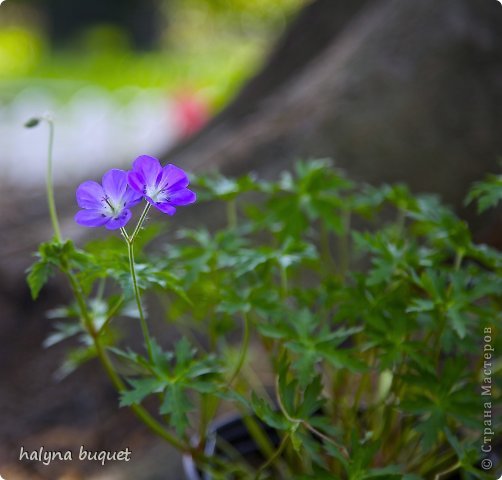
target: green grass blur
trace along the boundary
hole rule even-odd
[[[8,101],[24,89],[34,85],[46,89],[63,101],[83,86],[92,85],[115,91],[124,87],[157,88],[172,92],[195,91],[201,93],[214,111],[224,106],[244,82],[259,66],[270,47],[283,30],[287,22],[306,0],[277,0],[273,2],[262,0],[172,0],[165,3],[166,29],[159,48],[153,51],[139,52],[132,49],[128,32],[110,24],[96,24],[79,34],[67,45],[51,48],[44,27],[43,19],[34,18],[32,10],[17,6],[13,0],[0,6],[0,101]]]

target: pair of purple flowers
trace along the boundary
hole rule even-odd
[[[144,199],[165,214],[172,215],[176,212],[176,207],[190,204],[196,201],[196,194],[187,188],[189,180],[185,172],[181,169],[171,164],[162,167],[158,159],[143,154],[134,161],[132,170],[128,171],[113,168],[104,174],[101,185],[93,181],[86,181],[77,188],[76,195],[78,205],[82,209],[75,215],[75,221],[82,226],[91,227],[97,227],[104,226],[108,229],[113,230],[124,227],[130,219],[132,214],[130,209]]]

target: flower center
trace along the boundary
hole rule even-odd
[[[114,204],[108,195],[107,195],[101,199],[101,202],[103,206],[103,214],[107,216],[113,217],[117,217],[121,212],[120,204],[119,206],[118,206]]]
[[[156,185],[154,186],[150,186],[144,185],[143,191],[145,195],[151,198],[153,202],[158,203],[169,202],[169,197],[166,192],[166,188],[160,188]]]

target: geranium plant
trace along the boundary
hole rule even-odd
[[[75,302],[56,310],[61,318],[48,344],[77,336],[81,347],[71,352],[61,372],[68,373],[82,362],[97,357],[119,393],[121,406],[130,407],[151,430],[194,460],[200,469],[215,478],[294,479],[388,479],[495,478],[500,388],[500,363],[494,354],[502,348],[499,336],[502,289],[500,252],[473,242],[468,226],[434,196],[415,196],[403,185],[373,187],[354,183],[325,159],[297,163],[293,173],[285,173],[276,181],[265,181],[249,175],[234,180],[215,174],[190,179],[182,169],[170,164],[164,167],[152,156],[139,156],[128,172],[115,169],[104,174],[101,184],[89,180],[78,186],[76,222],[85,227],[105,227],[110,233],[79,248],[60,234],[50,187],[48,198],[56,237],[41,245],[27,279],[35,299],[49,276],[58,271],[67,278]],[[228,444],[211,454],[206,447],[211,423],[222,412],[239,411],[260,454],[252,464]],[[151,206],[168,215],[189,215],[189,209],[203,209],[208,202],[217,218],[167,235],[163,228],[170,218],[149,219]],[[178,331],[177,339],[162,343],[151,335],[144,305],[152,297],[147,292],[161,296],[164,311],[149,309],[151,315],[161,317]],[[493,176],[473,188],[468,201],[478,200],[482,210],[496,204],[502,195],[501,177]],[[143,347],[133,349],[127,338],[117,334],[126,315],[137,318],[143,337]],[[145,408],[144,401],[154,396],[158,411]]]

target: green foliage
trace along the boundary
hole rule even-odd
[[[171,327],[179,329],[182,339],[165,350],[151,337],[149,355],[131,350],[112,326],[119,330],[123,316],[138,317],[125,243],[116,236],[94,241],[79,251],[70,242],[42,244],[28,279],[34,298],[55,269],[73,273],[86,295],[86,310],[94,328],[114,354],[118,370],[128,386],[121,393],[121,405],[157,406],[158,416],[185,442],[193,431],[203,436],[210,420],[222,402],[278,431],[281,443],[275,449],[254,432],[255,439],[271,461],[262,471],[264,478],[404,479],[415,480],[439,477],[450,469],[461,471],[465,478],[488,478],[479,467],[483,429],[482,367],[487,334],[495,351],[501,350],[502,256],[496,249],[474,243],[468,226],[433,195],[415,196],[404,185],[372,187],[351,182],[326,159],[299,163],[277,181],[263,181],[251,175],[232,180],[216,174],[198,178],[193,184],[201,202],[210,202],[227,220],[182,229],[167,237],[161,228],[142,231],[137,241],[136,277],[140,291],[156,292]],[[59,308],[55,315],[68,317],[70,322],[58,323],[48,345],[76,336],[93,354],[88,322],[74,322],[82,317],[80,305]],[[501,198],[499,177],[490,177],[486,183],[476,185],[468,200],[479,200],[481,211]],[[500,406],[500,363],[493,360],[491,396],[493,415],[491,428],[499,433],[501,425],[494,412]],[[253,358],[268,369],[263,386],[258,385]],[[236,353],[232,346],[243,324],[243,343]],[[285,465],[296,475],[288,478]]]
[[[488,175],[485,181],[475,183],[472,189],[466,199],[466,203],[470,203],[475,200],[477,201],[478,212],[481,213],[490,208],[497,206],[502,201],[502,175]]]
[[[81,250],[76,249],[72,241],[70,240],[61,243],[55,241],[41,244],[36,255],[38,259],[29,269],[27,279],[33,300],[37,298],[41,289],[49,279],[56,267],[63,271],[75,268],[81,269],[89,267],[89,256]]]
[[[128,382],[132,388],[121,393],[120,406],[128,406],[134,404],[140,404],[145,398],[155,394],[160,394],[160,400],[159,414],[168,416],[170,424],[174,427],[178,435],[183,435],[189,423],[188,415],[194,408],[189,395],[189,390],[201,393],[207,393],[214,392],[219,386],[217,382],[221,368],[214,357],[209,355],[199,359],[195,357],[196,351],[192,348],[187,339],[183,338],[176,345],[174,351],[164,352],[157,343],[153,341],[153,358],[147,359],[131,352],[125,354],[119,350],[114,350],[117,354],[145,371],[146,376],[139,378],[129,378]]]

